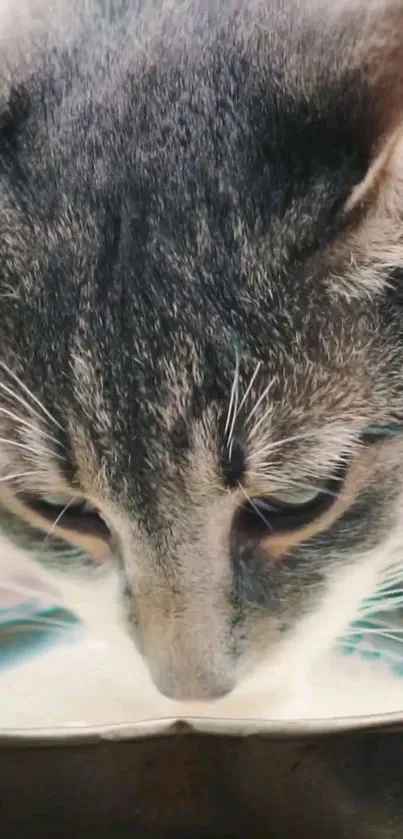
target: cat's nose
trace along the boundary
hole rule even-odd
[[[226,679],[218,679],[214,676],[206,676],[202,679],[178,679],[158,674],[152,674],[153,680],[160,693],[172,700],[187,701],[212,701],[223,697],[230,693],[234,687],[234,683]]]
[[[227,626],[221,623],[221,615],[216,616],[216,601],[208,614],[208,619],[196,600],[190,608],[180,590],[173,593],[164,589],[159,582],[151,604],[146,600],[137,599],[135,637],[137,645],[155,685],[160,693],[173,700],[184,701],[208,701],[220,699],[236,687],[237,676],[232,649],[227,639]]]

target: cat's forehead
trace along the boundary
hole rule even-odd
[[[130,95],[93,119],[93,108],[83,111],[80,132],[73,138],[68,131],[58,134],[46,177],[52,185],[56,157],[58,197],[72,210],[62,227],[64,243],[61,251],[54,225],[49,226],[47,251],[70,252],[73,264],[64,280],[82,310],[84,301],[114,340],[123,309],[141,328],[147,315],[149,349],[172,339],[185,343],[210,329],[230,333],[258,334],[266,317],[279,333],[298,329],[302,300],[318,308],[326,305],[323,279],[327,268],[321,265],[321,252],[338,237],[342,210],[351,190],[365,172],[368,161],[357,132],[362,131],[361,111],[356,105],[355,79],[335,83],[331,89],[316,90],[310,99],[280,86],[272,72],[248,56],[247,60],[218,48],[219,55],[202,61],[146,70],[140,79],[130,79]],[[53,281],[46,271],[43,284]],[[102,137],[102,144],[93,136],[95,131]]]
[[[317,34],[311,43],[317,62],[290,37],[286,57],[279,37],[246,36],[229,26],[197,49],[140,50],[139,62],[121,64],[118,52],[97,47],[94,73],[85,46],[46,63],[19,139],[18,164],[29,179],[29,193],[16,190],[9,213],[10,236],[3,239],[5,267],[12,266],[8,345],[15,343],[14,321],[23,314],[27,327],[18,338],[39,388],[59,389],[88,415],[106,422],[126,440],[132,439],[141,420],[149,438],[154,427],[164,432],[164,408],[188,418],[215,403],[224,415],[231,392],[237,356],[241,359],[239,377],[245,390],[258,362],[265,361],[259,380],[262,390],[274,376],[279,402],[310,413],[310,393],[326,391],[326,411],[331,412],[341,373],[352,382],[369,339],[370,329],[366,302],[354,306],[327,293],[327,267],[322,252],[338,238],[340,213],[349,194],[366,170],[371,140],[364,86],[356,72],[336,70],[333,52],[326,55]],[[160,405],[162,419],[147,428],[147,417],[157,416]]]
[[[113,48],[114,28],[109,34],[111,42],[90,31],[88,46],[79,39],[73,50],[56,47],[24,89],[13,91],[10,112],[21,116],[22,163],[28,167],[41,211],[69,206],[99,226],[101,240],[109,228],[112,244],[119,237],[134,270],[141,275],[141,262],[151,263],[153,253],[169,264],[192,257],[217,274],[229,268],[229,256],[250,243],[265,242],[280,268],[287,252],[313,247],[328,229],[335,210],[340,207],[367,167],[373,125],[366,106],[364,85],[356,68],[337,67],[332,50],[325,56],[318,36],[312,41],[312,58],[295,37],[291,26],[283,33],[284,19],[277,2],[259,28],[259,3],[248,15],[246,3],[238,20],[235,2],[232,14],[218,13],[185,38],[179,21],[141,46],[141,31],[128,56],[126,42],[121,51]],[[189,4],[190,16],[203,10],[195,0]],[[290,2],[290,18],[298,12]],[[285,51],[283,36],[289,40]]]
[[[165,462],[168,469],[172,461],[180,462],[184,452],[194,448],[216,456],[225,444],[235,411],[234,428],[248,446],[252,430],[256,449],[268,438],[276,439],[314,429],[319,436],[335,423],[347,427],[365,421],[372,411],[384,407],[377,389],[376,347],[371,345],[371,319],[362,314],[361,330],[354,330],[354,320],[346,315],[343,326],[326,318],[324,311],[306,315],[305,323],[293,323],[291,316],[282,324],[283,316],[273,307],[264,322],[263,313],[257,337],[247,330],[247,317],[243,309],[244,331],[229,329],[226,320],[214,325],[188,312],[182,321],[171,322],[171,331],[166,330],[166,321],[154,316],[154,336],[148,336],[148,320],[126,337],[118,329],[104,337],[88,324],[87,339],[83,341],[83,324],[70,359],[71,398],[67,413],[75,427],[81,423],[92,436],[99,453],[113,451],[116,462],[122,457],[122,465],[132,459],[150,469]]]

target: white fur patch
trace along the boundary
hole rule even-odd
[[[85,623],[85,633],[79,642],[55,648],[0,674],[0,728],[75,727],[130,723],[167,717],[198,717],[249,720],[308,720],[403,711],[403,681],[393,677],[383,664],[352,658],[344,658],[328,648],[333,637],[343,628],[346,618],[353,614],[362,595],[371,591],[381,560],[374,555],[364,570],[343,571],[331,588],[321,610],[300,623],[294,637],[282,649],[271,667],[262,668],[246,681],[230,696],[213,704],[173,702],[161,696],[153,685],[146,669],[125,628],[118,597],[118,581],[113,575],[93,580],[74,580],[41,570],[39,575],[57,585],[62,592],[65,605],[81,616]],[[19,561],[18,552],[3,541],[0,567],[9,570],[9,560]]]

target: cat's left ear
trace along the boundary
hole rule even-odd
[[[375,141],[366,174],[354,188],[346,203],[345,210],[346,215],[356,220],[344,244],[351,256],[352,270],[349,276],[344,276],[344,291],[350,293],[375,293],[383,290],[388,279],[394,271],[403,269],[403,2],[383,3],[384,13],[378,27],[374,27],[373,36],[360,45],[358,52],[359,72],[368,95],[368,107],[373,121]]]
[[[398,185],[396,178],[402,176],[403,120],[403,2],[396,21],[396,15],[392,18],[397,28],[393,31],[392,20],[389,21],[390,31],[385,25],[374,37],[373,45],[369,44],[362,57],[362,64],[360,68],[360,74],[368,96],[368,107],[371,111],[374,130],[375,141],[369,168],[363,180],[355,188],[347,203],[347,211],[370,202],[384,190],[394,186],[394,193]]]

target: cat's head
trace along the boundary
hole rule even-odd
[[[183,23],[181,12],[158,27],[146,17],[137,25],[85,20],[68,38],[63,27],[49,42],[34,28],[29,48],[7,49],[3,66],[18,70],[15,86],[3,79],[0,125],[0,493],[4,528],[25,545],[63,555],[70,545],[96,558],[111,550],[120,565],[130,626],[158,687],[170,696],[211,698],[229,691],[263,661],[275,680],[289,679],[340,634],[374,585],[378,570],[393,560],[401,537],[400,508],[403,495],[403,293],[403,22],[399,3],[370,3],[323,21],[320,10],[305,15],[298,3],[246,4],[219,21],[213,5],[193,2],[205,11]]]

